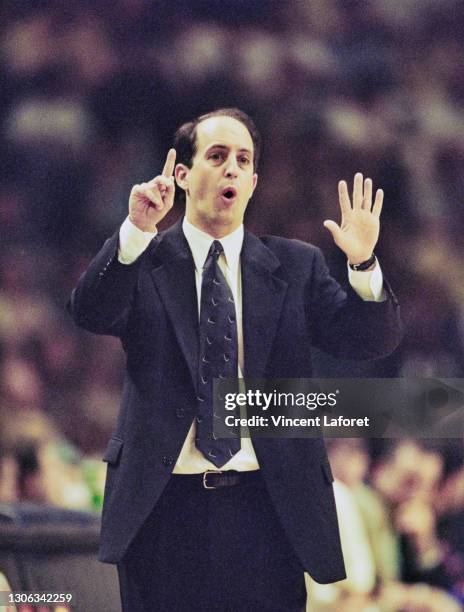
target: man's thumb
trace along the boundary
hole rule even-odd
[[[325,220],[323,224],[325,228],[327,228],[331,233],[334,239],[336,239],[340,236],[341,232],[341,228],[338,225],[338,224],[331,220]]]

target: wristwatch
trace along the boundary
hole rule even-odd
[[[367,260],[358,264],[349,264],[350,268],[355,271],[364,271],[371,267],[374,263],[375,263],[376,259],[375,253],[372,253],[371,257]]]

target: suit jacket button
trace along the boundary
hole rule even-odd
[[[173,457],[169,456],[163,456],[162,461],[163,464],[167,467],[171,466],[174,462],[174,461]]]
[[[176,415],[178,418],[182,418],[185,417],[186,412],[184,408],[178,408],[176,411]]]

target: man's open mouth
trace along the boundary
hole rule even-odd
[[[221,195],[224,199],[228,201],[232,201],[237,196],[237,192],[235,188],[233,187],[228,187],[224,189],[223,189],[221,193]]]

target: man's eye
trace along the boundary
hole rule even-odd
[[[248,165],[250,163],[250,159],[246,157],[241,157],[240,159],[240,163],[244,165]]]
[[[209,159],[211,159],[214,161],[218,161],[222,159],[223,159],[223,155],[221,153],[215,152],[216,153],[212,153],[209,155]]]

